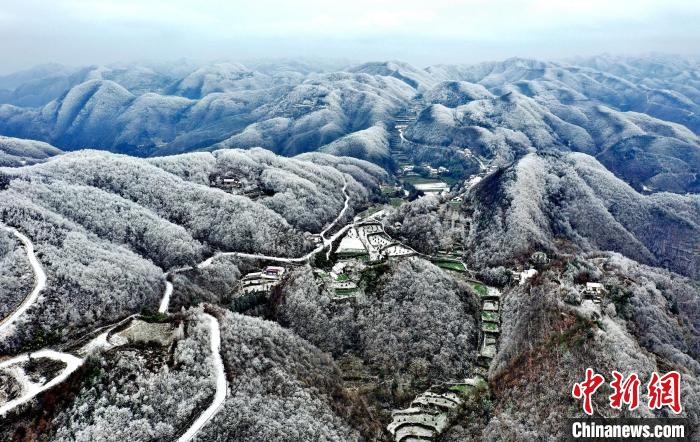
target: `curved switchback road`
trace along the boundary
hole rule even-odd
[[[24,247],[31,266],[34,273],[35,285],[33,290],[11,314],[0,321],[0,334],[7,330],[20,316],[24,314],[29,307],[35,302],[38,297],[40,292],[45,289],[47,278],[45,273],[40,263],[35,254],[34,246],[30,239],[21,233],[17,229],[10,227],[2,227],[7,231],[13,234],[21,241]]]
[[[83,364],[84,360],[72,355],[48,349],[45,349],[30,353],[25,354],[0,362],[0,369],[12,366],[13,365],[28,362],[30,357],[33,359],[46,358],[63,362],[67,365],[60,374],[45,384],[24,392],[23,395],[0,406],[0,416],[4,416],[9,411],[29,401],[39,394],[66,380],[69,376]]]
[[[211,265],[213,261],[222,257],[233,256],[244,258],[258,259],[276,262],[290,263],[290,264],[307,262],[312,256],[323,250],[327,247],[340,236],[346,232],[352,225],[352,223],[345,226],[336,233],[330,238],[324,241],[324,243],[318,246],[313,250],[302,257],[294,258],[289,258],[239,252],[219,252],[199,264],[195,267],[201,269]]]
[[[0,415],[4,416],[7,412],[29,401],[39,394],[62,382],[83,364],[84,360],[73,355],[48,349],[38,351],[17,356],[0,362],[0,369],[9,367],[13,365],[28,362],[30,358],[46,358],[63,362],[67,365],[59,375],[42,385],[23,392],[23,395],[0,406]],[[40,292],[45,289],[47,277],[40,263],[35,254],[34,246],[30,239],[13,227],[2,227],[12,233],[22,242],[34,273],[35,285],[32,291],[12,314],[0,321],[0,333],[6,331],[36,300]]]
[[[290,264],[307,262],[313,256],[331,245],[334,241],[348,230],[352,226],[352,222],[346,225],[328,239],[324,237],[340,220],[345,214],[349,207],[350,200],[350,196],[347,192],[347,180],[344,180],[344,185],[342,189],[345,199],[343,208],[335,219],[320,233],[323,243],[302,257],[294,258],[280,257],[257,254],[238,252],[219,252],[207,259],[196,265],[196,268],[202,269],[211,265],[213,261],[219,258],[229,256],[233,256],[252,259],[258,259],[276,262],[290,263]]]

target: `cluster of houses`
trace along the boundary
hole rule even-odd
[[[492,359],[496,356],[498,340],[500,333],[500,292],[496,289],[492,287],[486,287],[486,293],[480,295],[482,303],[482,315],[481,313],[482,324],[481,333],[482,337],[477,364],[486,369],[490,366]]]
[[[417,253],[410,248],[394,240],[385,232],[381,223],[373,221],[358,224],[349,229],[347,234],[343,237],[336,252],[337,256],[353,256],[367,254],[369,263],[374,263],[382,261],[390,257],[399,257],[415,255]]]
[[[472,394],[478,388],[486,388],[485,378],[490,364],[496,353],[499,334],[499,313],[500,293],[496,288],[486,287],[486,292],[481,294],[482,302],[482,342],[477,361],[478,365],[475,376],[456,383],[443,384],[434,386],[414,399],[408,408],[392,411],[392,420],[387,427],[395,442],[404,442],[424,440],[436,440],[450,425],[468,395]]]
[[[430,176],[432,177],[436,177],[443,174],[449,173],[449,169],[440,165],[438,168],[435,168],[430,165],[426,163],[425,163],[421,166],[426,170],[427,170]]]
[[[285,268],[278,266],[268,266],[259,272],[247,273],[240,281],[240,293],[244,294],[251,293],[268,292],[279,283],[285,272]]]
[[[427,172],[430,177],[437,177],[444,174],[449,173],[449,169],[445,167],[441,166],[437,168],[432,167],[429,163],[422,163],[419,167]],[[399,169],[399,175],[408,176],[421,176],[416,170],[416,166],[411,164],[403,164]]]
[[[409,408],[392,412],[392,421],[387,428],[397,442],[404,442],[418,440],[433,440],[449,426],[451,415],[462,405],[463,400],[457,393],[448,391],[441,393],[426,391],[414,399]]]
[[[587,282],[585,286],[580,290],[583,300],[591,300],[594,304],[599,304],[602,302],[602,298],[607,292],[607,291],[602,283],[594,282]]]
[[[210,186],[216,188],[220,189],[232,194],[243,195],[253,200],[259,198],[263,193],[257,183],[250,183],[231,173],[224,174],[212,174],[209,178]]]
[[[210,176],[210,186],[220,188],[226,190],[241,189],[243,186],[243,182],[238,177],[221,175],[217,175]]]

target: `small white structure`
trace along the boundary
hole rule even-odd
[[[520,273],[519,283],[520,285],[524,285],[527,280],[528,279],[533,277],[538,273],[537,270],[531,268],[526,270],[525,270]]]
[[[269,279],[278,279],[283,275],[285,271],[285,267],[273,266],[268,266],[261,272],[261,276],[264,278]]]
[[[224,185],[226,185],[238,187],[241,185],[241,181],[237,178],[223,178],[222,182],[223,182]]]
[[[592,294],[601,295],[606,293],[606,291],[602,283],[592,282],[587,282],[586,285],[586,291]]]
[[[337,289],[347,289],[345,290],[356,289],[358,287],[356,283],[348,280],[349,281],[336,281],[331,284],[332,288]]]
[[[439,181],[431,182],[415,184],[414,186],[416,189],[425,193],[443,193],[449,191],[449,187],[446,182]]]

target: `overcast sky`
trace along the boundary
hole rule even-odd
[[[458,1],[436,0],[356,0],[340,2],[333,0],[255,0],[251,1],[199,0],[0,0],[0,71],[7,72],[43,63],[54,62],[76,65],[141,60],[165,61],[184,57],[203,61],[222,58],[239,59],[254,57],[328,57],[358,60],[400,59],[420,66],[444,62],[470,62],[518,56],[553,59],[602,53],[627,53],[666,52],[698,55],[700,47],[700,0],[637,0],[633,1],[569,0],[476,0]]]

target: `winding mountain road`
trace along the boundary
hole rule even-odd
[[[33,290],[11,314],[0,321],[0,334],[6,331],[17,319],[23,315],[26,311],[37,299],[41,291],[45,290],[47,278],[45,273],[40,263],[35,254],[34,246],[30,239],[16,229],[11,227],[7,227],[3,226],[4,230],[10,232],[20,240],[25,248],[26,254],[34,273],[35,285]]]
[[[208,318],[210,323],[210,346],[213,358],[214,366],[216,373],[216,391],[212,403],[194,422],[188,429],[178,440],[178,442],[187,442],[193,439],[196,434],[204,427],[223,406],[227,393],[227,384],[225,371],[222,359],[220,353],[220,347],[221,343],[219,322],[213,315],[205,314]]]
[[[347,191],[347,181],[344,177],[344,184],[342,190],[344,197],[344,206],[337,217],[320,233],[320,236],[324,242],[325,245],[326,240],[325,236],[332,227],[336,225],[338,221],[342,218],[349,207],[350,197]]]
[[[34,359],[45,358],[63,362],[67,365],[60,374],[44,384],[23,392],[22,396],[7,402],[0,407],[0,415],[3,416],[8,412],[32,399],[39,394],[62,382],[83,364],[84,360],[73,355],[48,349],[38,351],[17,356],[0,362],[0,369],[7,368],[17,364],[21,364],[29,361],[30,357]],[[22,242],[34,273],[35,285],[32,291],[12,313],[0,322],[0,333],[6,331],[17,319],[21,317],[36,300],[41,292],[46,286],[47,278],[42,266],[36,256],[34,246],[30,239],[15,228],[3,226],[3,229],[13,234]]]
[[[275,262],[279,262],[293,264],[306,262],[314,255],[323,250],[331,244],[351,227],[352,223],[345,226],[322,244],[318,246],[312,251],[301,257],[293,258],[279,257],[266,255],[237,252],[220,252],[205,260],[198,264],[197,264],[196,268],[200,269],[208,267],[216,260],[220,258],[232,256],[244,258],[265,260]]]
[[[210,343],[216,377],[216,391],[212,403],[192,424],[178,440],[178,442],[187,442],[193,439],[196,435],[213,417],[223,406],[227,393],[227,383],[224,365],[220,354],[221,336],[219,321],[213,316],[205,313],[210,323]],[[344,179],[343,193],[345,197],[344,207],[335,219],[320,233],[323,243],[307,254],[298,258],[287,258],[237,252],[220,252],[198,264],[196,268],[204,268],[211,265],[216,258],[232,256],[290,263],[299,263],[308,261],[312,256],[328,247],[354,224],[349,223],[329,238],[324,237],[340,220],[349,208],[350,197],[347,191],[347,181]],[[0,415],[4,415],[9,411],[24,403],[65,380],[84,363],[84,359],[65,353],[46,349],[31,353],[32,358],[48,358],[64,362],[66,366],[60,374],[45,384],[26,392],[20,397],[4,404],[0,408]],[[35,255],[34,246],[30,239],[12,227],[4,227],[4,229],[14,234],[23,244],[35,275],[36,284],[32,292],[12,314],[0,322],[0,333],[18,319],[36,300],[40,292],[45,289],[47,280],[45,272]],[[180,268],[166,272],[165,287],[158,311],[167,314],[174,285],[168,279],[169,275],[188,269]],[[107,335],[117,324],[113,324],[82,348],[82,353],[88,354],[100,347],[108,348]],[[0,369],[28,361],[31,355],[25,354],[0,362]]]

